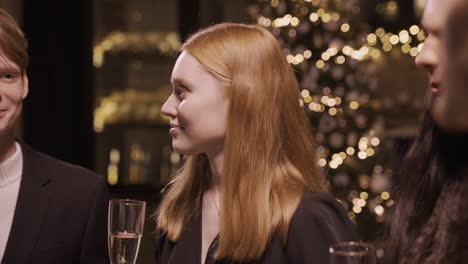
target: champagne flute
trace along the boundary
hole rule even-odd
[[[109,253],[111,264],[135,264],[137,257],[144,226],[145,219],[146,203],[143,201],[124,199],[114,199],[109,202],[108,235],[108,241]]]
[[[348,241],[346,242],[341,242],[334,244],[329,248],[330,254],[330,264],[376,264],[375,252],[374,248],[370,245],[361,242],[355,241]]]

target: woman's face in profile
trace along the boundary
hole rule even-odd
[[[172,144],[175,151],[183,155],[193,155],[204,153],[208,155],[215,155],[223,150],[226,131],[227,114],[229,105],[229,101],[226,94],[227,87],[201,64],[188,51],[183,51],[178,58],[172,72],[171,81],[173,88],[173,92],[162,107],[162,113],[170,118],[170,133],[172,137]]]
[[[464,132],[468,132],[468,98],[468,72],[467,68],[468,60],[468,33],[466,26],[468,22],[468,2],[464,0],[453,0],[454,3],[449,10],[443,30],[442,39],[442,46],[443,50],[442,63],[444,71],[444,81],[447,87],[446,91],[440,95],[439,100],[435,101],[432,111],[434,118],[440,126],[449,131]]]

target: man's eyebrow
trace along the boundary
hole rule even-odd
[[[19,73],[20,71],[20,70],[9,66],[3,65],[5,66],[0,66],[0,72],[10,72]]]

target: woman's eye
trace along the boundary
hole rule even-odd
[[[182,88],[183,89],[178,89],[176,90],[176,94],[179,98],[184,99],[186,95],[186,91],[187,93],[186,89]]]

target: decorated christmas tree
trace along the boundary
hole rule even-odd
[[[349,0],[259,0],[253,2],[250,11],[258,24],[270,30],[282,44],[287,61],[295,68],[301,87],[301,103],[310,117],[319,157],[318,165],[324,170],[330,183],[330,189],[343,203],[347,209],[349,218],[357,224],[362,237],[366,240],[374,240],[380,233],[385,214],[394,203],[391,196],[391,179],[393,166],[390,155],[393,145],[385,136],[386,120],[382,112],[386,104],[391,104],[375,95],[379,88],[376,71],[378,63],[392,55],[414,57],[421,51],[424,32],[414,25],[397,33],[390,33],[383,28],[369,25],[362,13],[364,9],[370,10],[383,17],[393,17],[398,11],[398,3],[393,1],[372,3],[373,7],[363,6],[362,1]]]

